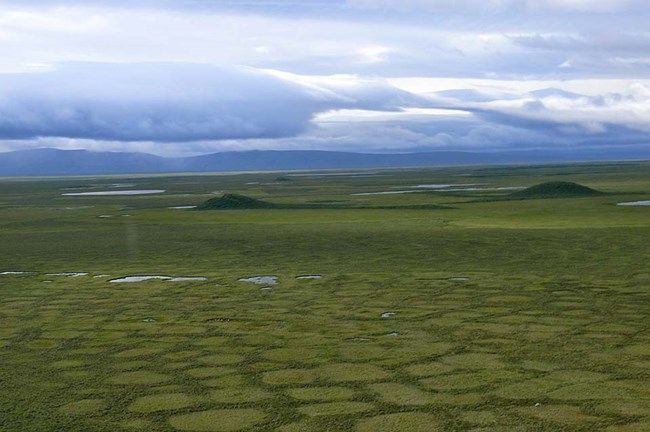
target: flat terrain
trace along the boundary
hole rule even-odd
[[[212,175],[1,179],[0,184],[0,388],[0,431],[241,431],[472,432],[578,431],[637,432],[650,430],[650,207],[615,205],[650,199],[650,162],[569,165],[470,167],[314,173],[259,173]],[[511,194],[536,184],[561,181],[577,183],[604,193],[584,196],[512,199]],[[197,211],[180,207],[195,206],[226,191],[278,205],[272,208]],[[117,190],[165,190],[150,195],[62,195]],[[166,276],[134,282],[109,282],[129,276]]]

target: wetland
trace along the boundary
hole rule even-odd
[[[495,431],[622,432],[650,430],[650,272],[648,268],[650,221],[649,207],[616,204],[646,200],[650,193],[650,164],[643,162],[406,169],[349,172],[236,173],[225,175],[192,175],[27,179],[13,178],[0,180],[0,431],[129,431],[474,432]],[[109,189],[117,184],[165,194],[63,196],[60,191],[73,186]],[[220,196],[213,191],[226,191],[238,200],[220,201],[207,212],[193,209]],[[361,195],[369,191],[412,190],[413,185],[436,186],[420,193]],[[533,193],[512,188],[552,183]],[[276,182],[280,174],[293,180]]]

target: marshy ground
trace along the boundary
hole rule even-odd
[[[650,218],[647,207],[615,205],[650,199],[650,164],[623,163],[516,167],[472,167],[372,171],[341,175],[288,175],[258,173],[225,175],[34,179],[5,179],[0,185],[0,431],[356,431],[360,432],[501,431],[629,432],[650,430],[650,273],[648,269]],[[509,198],[520,187],[558,181],[578,183],[604,193],[574,196]],[[277,205],[272,208],[197,210],[171,207],[198,206],[222,190]],[[135,190],[166,190],[161,194],[63,196],[68,189],[107,191],[118,181]],[[360,194],[447,184],[481,184],[480,190],[432,190],[420,193],[367,195]],[[110,281],[146,275],[165,275],[116,284]]]

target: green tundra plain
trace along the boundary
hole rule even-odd
[[[621,202],[650,200],[650,162],[466,167],[325,172],[0,179],[0,431],[145,431],[416,432],[491,431],[642,432],[650,429],[650,206],[617,206]],[[577,183],[603,193],[529,193],[522,188],[555,181]],[[225,193],[251,198],[248,208],[188,209]],[[159,194],[122,196],[62,195],[111,190],[165,190]],[[110,282],[129,276],[166,276],[137,282]]]

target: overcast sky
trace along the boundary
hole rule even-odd
[[[650,149],[650,3],[646,0],[109,0],[0,0],[0,151],[46,147],[120,151],[141,151],[165,155],[187,155],[229,150],[270,149],[315,149],[377,152],[439,150],[495,151],[506,149]]]

